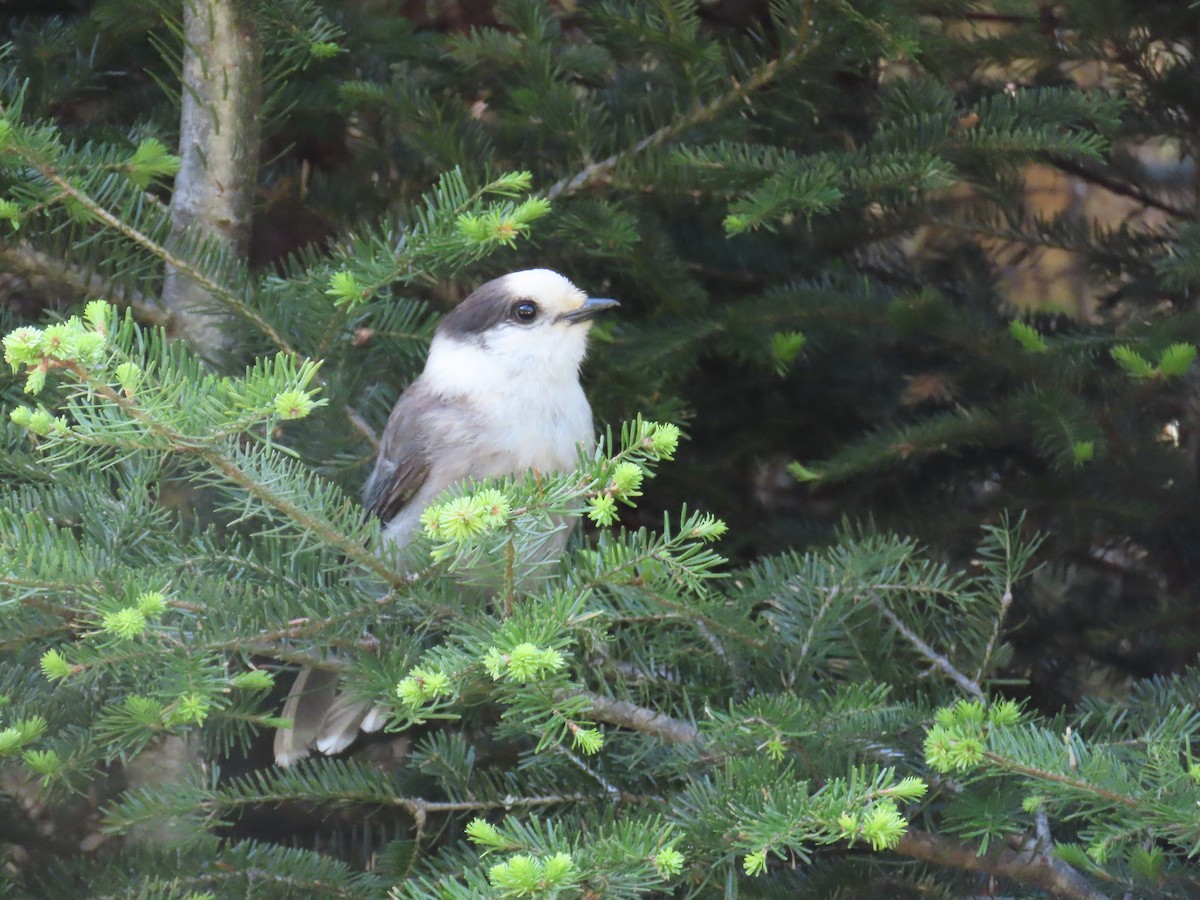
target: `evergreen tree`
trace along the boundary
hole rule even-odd
[[[380,4],[278,0],[96,1],[14,13],[0,65],[0,264],[9,274],[0,466],[0,682],[8,886],[15,895],[277,896],[960,896],[993,878],[1015,895],[1190,897],[1198,888],[1200,764],[1195,761],[1191,553],[1196,545],[1192,186],[1169,183],[1193,158],[1197,13],[1185,4],[1072,1],[1056,5],[854,0],[446,4],[439,20]],[[623,302],[620,320],[598,327],[586,379],[605,437],[572,473],[459,486],[431,510],[401,574],[356,500],[392,401],[417,372],[437,318],[487,277],[540,264]],[[336,669],[349,691],[393,706],[389,733],[341,756],[278,769],[264,759],[288,679],[303,665]],[[1085,257],[1099,302],[1083,316],[1017,314],[998,278],[997,246],[1066,249]],[[1034,162],[1128,199],[1144,215],[1135,228],[1030,213],[1024,180]],[[567,515],[585,523],[558,569],[520,578],[522,553]],[[500,590],[475,599],[457,584],[492,560]],[[182,770],[151,777],[137,767],[174,740]]]

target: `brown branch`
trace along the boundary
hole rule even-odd
[[[1107,896],[1095,889],[1083,875],[1066,863],[1051,857],[1040,843],[1030,842],[1021,848],[997,847],[980,856],[977,847],[944,836],[910,828],[892,852],[909,858],[970,872],[978,872],[1009,878],[1020,883],[1034,886],[1071,900],[1108,900]],[[704,739],[694,724],[624,701],[613,700],[590,692],[564,693],[564,698],[585,696],[592,705],[587,714],[596,720],[643,733],[673,744],[700,743]]]
[[[169,327],[170,315],[154,301],[137,291],[111,284],[97,273],[88,273],[81,268],[37,249],[24,240],[16,243],[0,245],[0,260],[7,269],[26,278],[45,278],[74,295],[87,298],[103,297],[122,307],[130,308],[138,320],[157,327]]]
[[[807,2],[801,12],[799,29],[791,49],[754,70],[746,79],[734,83],[733,89],[704,104],[696,106],[691,112],[667,124],[643,138],[630,147],[597,162],[590,163],[576,174],[563,177],[545,192],[544,197],[549,201],[575,193],[592,182],[608,175],[622,160],[636,155],[649,148],[671,141],[697,126],[713,120],[728,109],[745,100],[756,91],[770,84],[805,57],[808,36],[812,23],[811,11]]]
[[[1124,197],[1131,199],[1172,216],[1189,221],[1195,221],[1197,216],[1192,210],[1172,204],[1155,196],[1150,192],[1139,186],[1120,179],[1110,171],[1094,164],[1057,156],[1050,156],[1047,160],[1053,167]]]
[[[498,800],[439,801],[407,796],[382,797],[374,791],[338,791],[331,797],[324,798],[326,802],[359,803],[398,807],[409,813],[420,826],[430,814],[473,812],[541,807],[593,801],[595,794],[549,794],[529,796],[508,796]],[[245,796],[222,796],[205,799],[193,808],[212,820],[225,811],[272,802],[286,802],[297,799],[296,793],[284,790],[268,790]],[[132,817],[119,824],[108,823],[111,829],[128,831],[158,823],[157,814],[153,812],[138,819]]]
[[[396,796],[384,800],[373,792],[354,793],[344,792],[339,794],[337,799],[345,802],[356,801],[373,804],[386,804],[404,809],[415,819],[422,820],[429,814],[461,812],[479,812],[501,809],[528,808],[593,801],[595,794],[556,794],[527,796],[511,796],[497,800],[436,801],[416,797]],[[224,797],[200,805],[214,812],[246,805],[257,805],[264,802],[278,801],[285,802],[296,798],[293,793],[269,791],[244,798]]]
[[[596,720],[643,733],[673,744],[681,744],[699,742],[703,740],[698,728],[693,724],[626,701],[619,701],[586,691],[564,691],[561,700],[585,697],[590,705],[586,715]]]
[[[994,752],[986,751],[982,756],[1000,768],[1035,779],[1053,782],[1075,790],[1093,795],[1114,804],[1135,810],[1139,809],[1141,804],[1136,799],[1102,787],[1098,785],[1046,770],[1024,765]]]
[[[1032,842],[1019,849],[998,845],[980,856],[978,848],[944,836],[910,828],[893,850],[897,854],[918,860],[965,871],[1004,877],[1048,891],[1055,896],[1077,900],[1108,900],[1107,896],[1094,888],[1086,878],[1068,864],[1052,858]]]

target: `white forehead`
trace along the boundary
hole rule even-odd
[[[513,272],[503,277],[505,292],[515,298],[527,298],[535,301],[550,311],[561,312],[576,309],[581,306],[586,299],[586,295],[569,280],[558,273],[548,269],[540,268]]]

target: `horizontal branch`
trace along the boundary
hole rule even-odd
[[[626,701],[618,701],[587,691],[563,691],[563,698],[584,697],[591,704],[586,715],[598,721],[646,734],[674,744],[698,742],[703,740],[698,728],[693,724]]]
[[[596,795],[580,793],[525,796],[507,796],[502,799],[490,800],[438,801],[408,796],[390,796],[385,798],[373,791],[335,791],[321,798],[327,802],[360,803],[367,805],[388,805],[404,809],[416,820],[423,823],[427,815],[446,813],[466,813],[541,807],[545,806],[594,801]],[[217,813],[244,806],[257,806],[264,803],[282,803],[299,800],[312,801],[311,795],[281,790],[265,790],[250,796],[218,796],[199,805],[202,811]]]
[[[1056,896],[1073,900],[1110,900],[1106,895],[1098,891],[1076,870],[1062,861],[1052,858],[1039,847],[1012,848],[1000,845],[981,855],[978,848],[944,836],[910,828],[893,850],[897,854],[922,861],[970,872],[976,872],[1007,878],[1048,891]]]
[[[1069,865],[1048,855],[1040,845],[1021,848],[997,847],[981,855],[976,847],[948,837],[910,828],[893,851],[901,856],[965,871],[986,873],[1040,888],[1071,900],[1109,900],[1095,889],[1084,876]],[[596,720],[643,733],[673,744],[700,742],[704,739],[694,724],[624,701],[618,701],[581,690],[568,695],[574,697],[583,696],[592,704],[588,714]]]
[[[1196,213],[1192,210],[1165,201],[1139,185],[1126,181],[1112,170],[1097,163],[1081,161],[1064,157],[1052,156],[1047,160],[1053,167],[1118,195],[1128,198],[1177,218],[1193,222],[1196,218]]]
[[[170,323],[170,315],[154,301],[137,291],[112,284],[97,273],[88,273],[58,257],[38,250],[25,240],[15,243],[0,245],[0,262],[9,270],[26,278],[42,277],[80,298],[105,298],[122,307],[131,309],[138,320],[153,326],[167,328]]]

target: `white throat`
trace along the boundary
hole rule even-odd
[[[573,468],[580,444],[589,450],[594,444],[594,426],[591,409],[579,381],[578,370],[586,343],[586,328],[573,328],[569,345],[546,349],[546,339],[505,341],[506,333],[489,334],[486,344],[472,339],[460,340],[442,335],[435,336],[421,379],[426,390],[468,403],[477,419],[479,433],[487,435],[492,448],[517,463],[506,468],[508,473],[532,468],[546,473]],[[516,332],[517,338],[529,338],[528,334]]]
[[[465,339],[439,334],[433,338],[423,377],[426,384],[440,393],[462,395],[473,398],[496,393],[525,394],[533,395],[566,383],[577,385],[579,369],[586,351],[587,327],[567,326],[555,329],[560,334],[548,335],[512,328],[494,329],[483,335]]]

